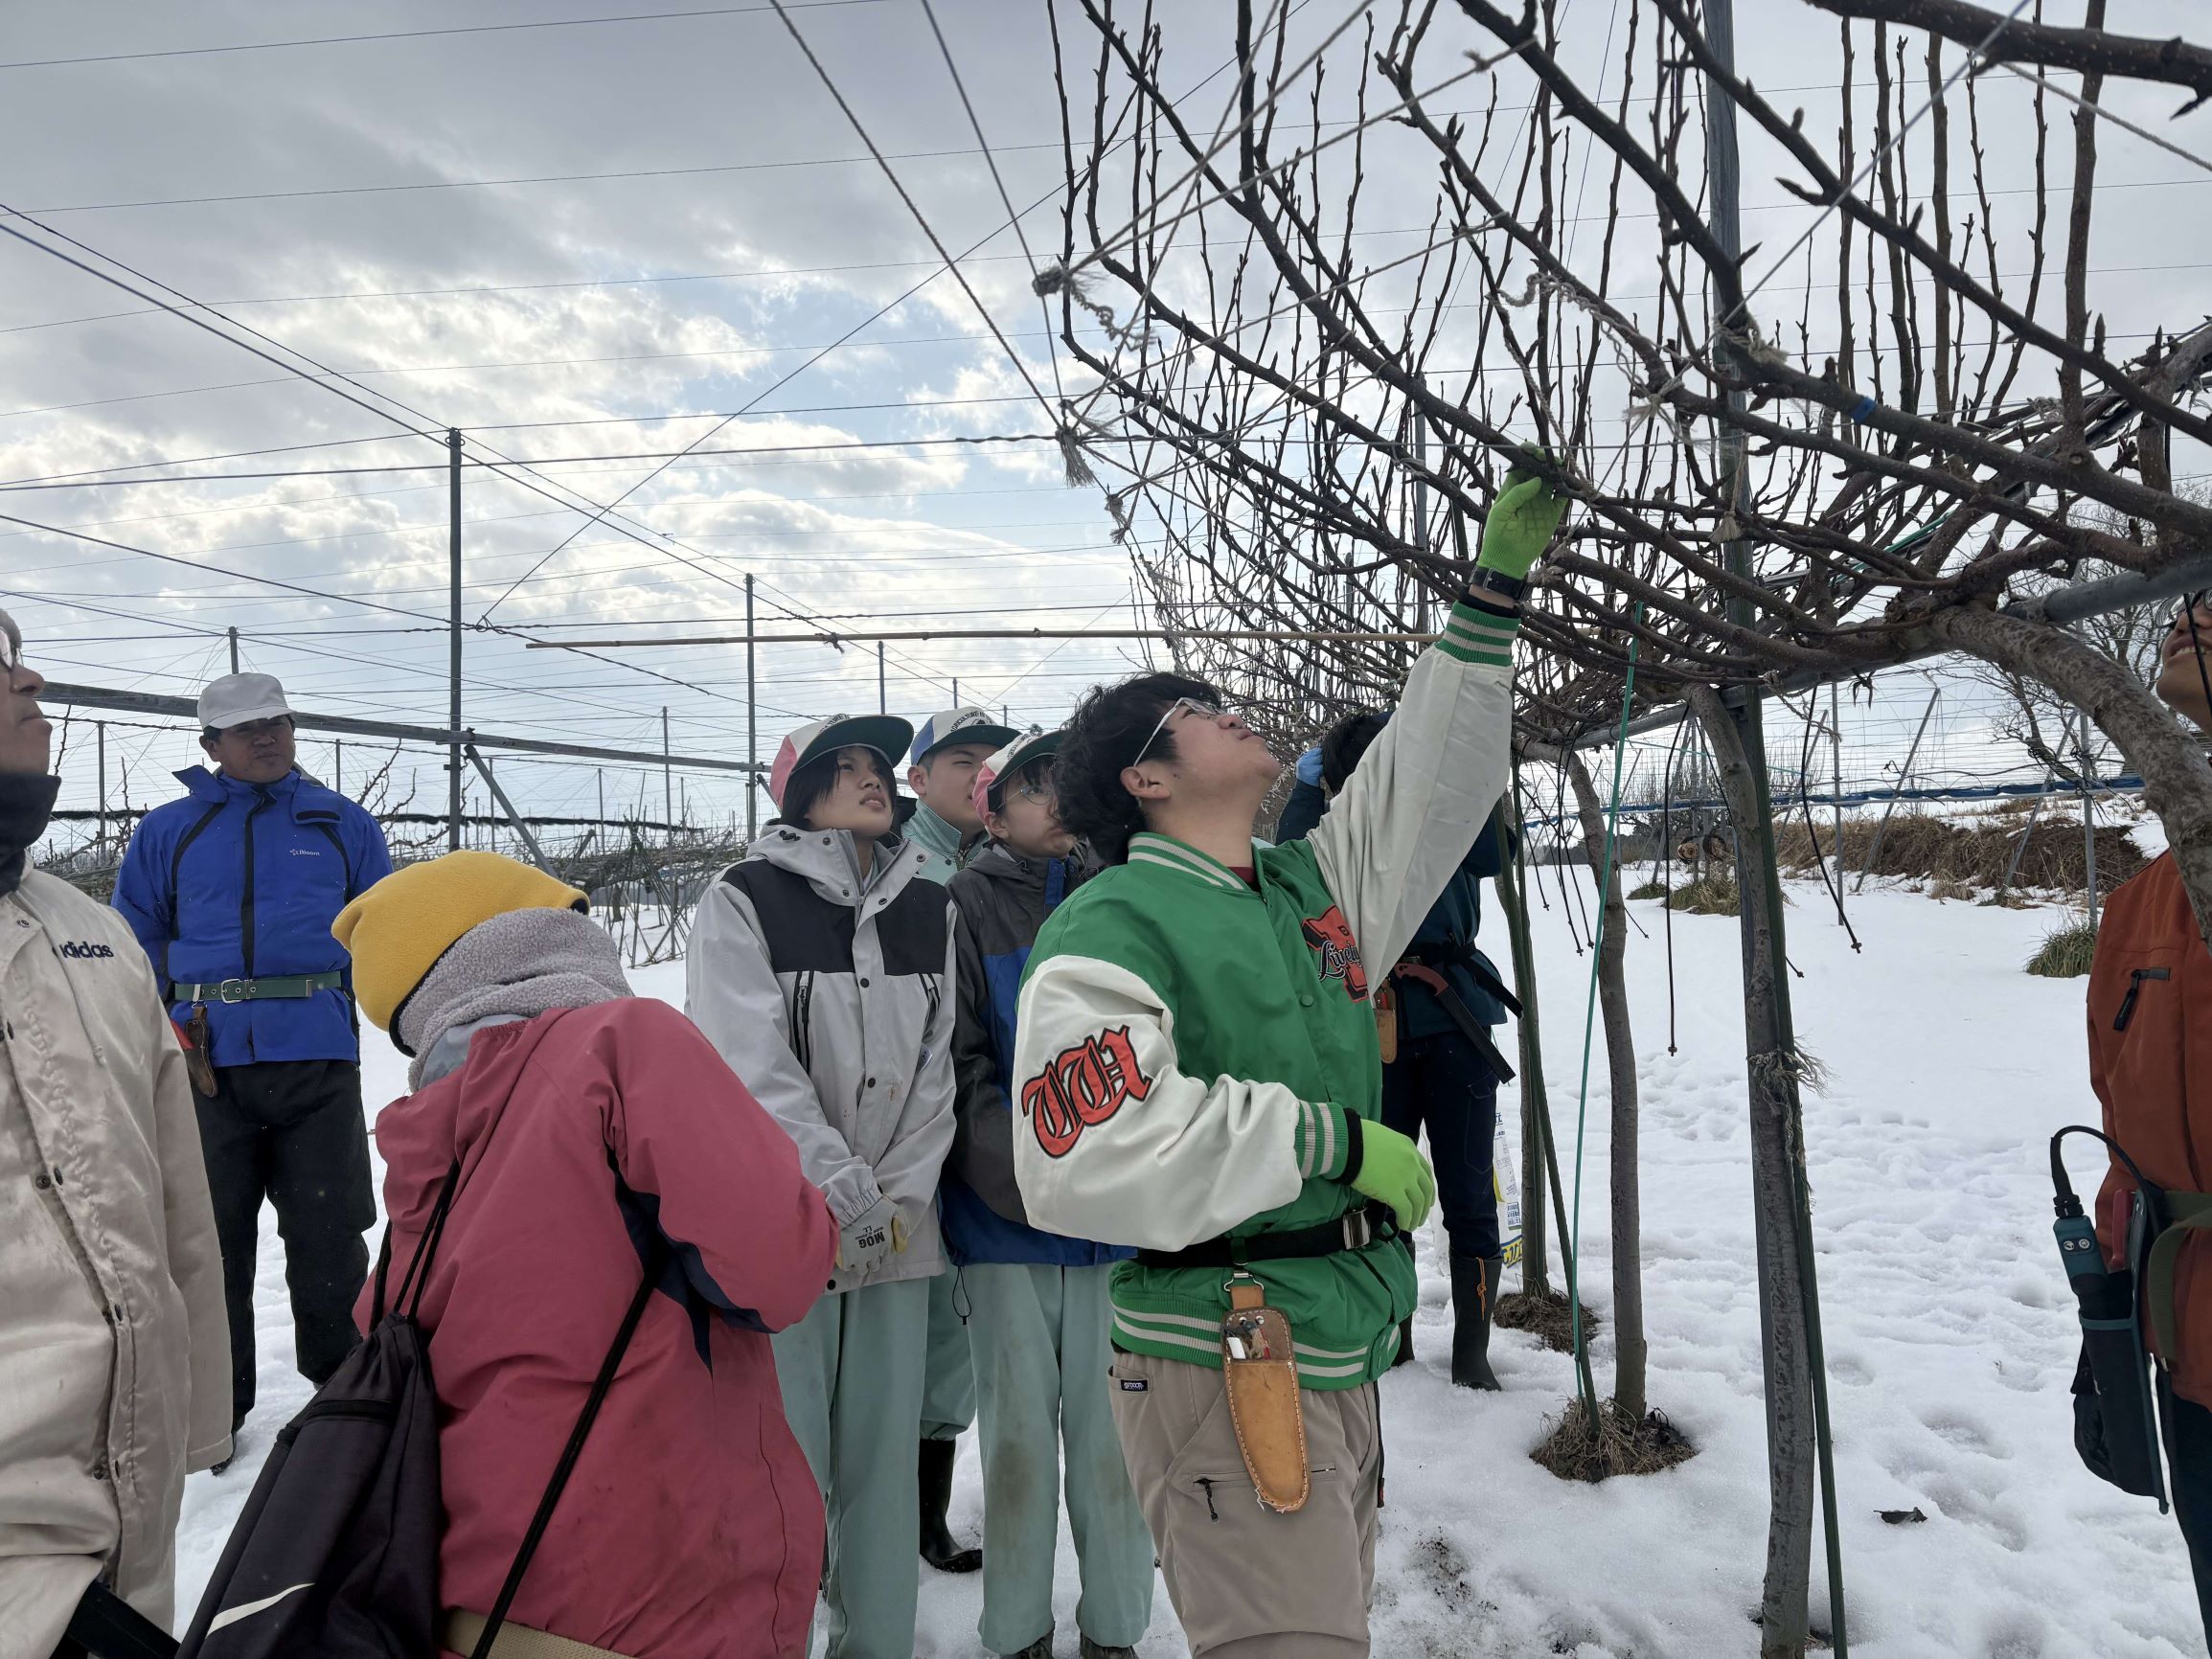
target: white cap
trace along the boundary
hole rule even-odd
[[[197,710],[200,724],[204,729],[223,730],[260,720],[294,714],[277,678],[271,675],[247,672],[224,676],[208,684],[199,696]]]

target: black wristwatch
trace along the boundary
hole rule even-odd
[[[1518,602],[1527,583],[1525,579],[1513,577],[1495,569],[1478,566],[1471,578],[1468,584],[1470,594],[1479,598],[1484,589],[1504,599]]]

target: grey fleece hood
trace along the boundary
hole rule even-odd
[[[438,1054],[442,1038],[454,1032],[465,1050],[467,1036],[486,1025],[534,1017],[552,1010],[590,1006],[632,994],[613,938],[586,916],[575,911],[532,908],[500,914],[467,931],[444,954],[399,1011],[394,1035],[416,1057],[408,1074],[411,1091],[455,1065],[460,1056]]]

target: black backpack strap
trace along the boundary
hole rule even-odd
[[[451,1167],[423,1235],[415,1252],[392,1306],[409,1302],[410,1285],[414,1296],[406,1310],[411,1318],[417,1311],[461,1172],[461,1162],[457,1156]],[[373,1278],[374,1287],[370,1324],[372,1329],[382,1321],[387,1306],[385,1290],[391,1255],[391,1226],[387,1222]]]
[[[657,1236],[648,1252],[643,1277],[555,1469],[474,1648],[470,1659],[488,1659],[531,1560],[541,1540],[632,1337],[658,1282],[670,1249],[665,1239]]]

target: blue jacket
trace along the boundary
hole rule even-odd
[[[993,841],[980,849],[948,884],[959,913],[954,1057],[957,1083],[955,1139],[940,1179],[940,1212],[948,1253],[956,1265],[983,1262],[1083,1266],[1108,1264],[1133,1256],[1130,1250],[1048,1233],[1029,1225],[1014,1170],[1012,1088],[1017,999],[1024,969],[1045,918],[1091,869],[1064,859],[1028,860]]]
[[[348,954],[330,933],[339,909],[392,870],[389,852],[377,823],[364,808],[296,770],[270,786],[247,784],[199,766],[175,773],[189,794],[146,814],[119,870],[113,902],[137,935],[169,999],[173,984],[337,971],[348,973],[345,989],[322,990],[304,998],[207,1005],[214,1065],[230,1066],[261,1061],[359,1058]],[[172,1018],[188,1018],[189,1004],[171,1003]]]
[[[1461,953],[1472,954],[1494,978],[1497,970],[1473,944],[1481,920],[1480,881],[1503,872],[1505,850],[1494,820],[1486,825],[1416,933],[1406,954],[1426,959],[1448,982],[1476,1022],[1495,1027],[1506,1019],[1505,1008],[1480,986],[1464,963],[1445,964]],[[1414,1038],[1443,1034],[1460,1030],[1432,992],[1414,979],[1401,978],[1397,983],[1403,1036]],[[1308,782],[1303,768],[1277,823],[1278,844],[1304,839],[1327,809],[1328,800],[1317,783]]]

